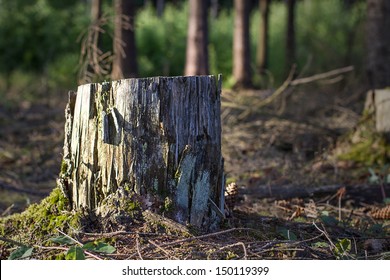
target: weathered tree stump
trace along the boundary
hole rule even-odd
[[[383,133],[390,139],[390,121],[389,117],[390,107],[390,89],[383,89],[379,90],[375,90],[375,94],[376,114],[376,127],[377,131]]]
[[[183,224],[189,223],[198,227],[210,227],[216,224],[224,210],[223,192],[224,178],[221,151],[221,135],[220,102],[221,79],[216,80],[215,76],[195,76],[191,77],[160,77],[122,80],[97,84],[79,85],[77,93],[70,93],[69,101],[66,109],[64,152],[59,183],[69,200],[73,209],[82,208],[92,210],[97,209],[108,196],[122,189],[129,190],[150,201],[148,210],[157,211],[152,208],[170,201],[171,205],[168,215],[174,220]]]

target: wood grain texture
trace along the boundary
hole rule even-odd
[[[221,148],[220,91],[221,83],[213,76],[194,76],[192,77],[161,77],[119,80],[111,83],[89,84],[79,86],[76,96],[72,95],[66,110],[64,156],[60,178],[63,190],[70,199],[73,208],[96,209],[104,198],[114,193],[120,188],[124,188],[156,202],[162,203],[169,197],[174,203],[172,218],[181,223],[190,223],[196,226],[210,225],[218,216],[211,210],[209,200],[220,206],[221,196],[224,181]],[[71,98],[75,98],[73,106]]]

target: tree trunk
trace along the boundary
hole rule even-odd
[[[211,17],[214,19],[218,18],[219,13],[220,9],[219,1],[217,0],[211,0],[210,3]]]
[[[390,86],[390,38],[389,34],[390,26],[390,1],[386,0],[367,0],[367,28],[366,32],[367,52],[367,67],[369,80],[371,89],[381,89]]]
[[[144,209],[159,211],[170,200],[172,207],[163,214],[183,224],[189,223],[197,227],[212,228],[224,214],[224,206],[223,187],[224,183],[223,164],[221,153],[220,93],[221,87],[220,78],[217,85],[214,75],[199,77],[161,77],[123,80],[99,84],[88,84],[79,86],[77,93],[71,95],[66,111],[64,154],[60,178],[60,185],[68,197],[74,210],[80,208],[92,210],[100,207],[106,198],[118,191],[129,190],[148,201]]]
[[[165,1],[163,0],[157,0],[156,7],[157,12],[157,16],[161,18],[163,15],[165,5]]]
[[[246,0],[235,0],[234,3],[235,14],[234,27],[233,57],[233,76],[238,87],[251,87],[251,78],[250,55],[249,25],[250,5],[250,1]]]
[[[92,0],[91,3],[91,23],[93,27],[92,36],[92,47],[94,51],[93,55],[92,56],[92,61],[89,62],[88,67],[88,72],[99,75],[101,74],[99,70],[100,66],[100,57],[102,54],[101,38],[99,30],[100,29],[99,22],[101,18],[102,14],[102,6],[101,0]]]
[[[208,29],[207,0],[189,0],[189,19],[188,28],[186,56],[185,75],[206,75],[209,73],[208,50]]]
[[[295,56],[295,12],[296,0],[287,0],[287,20],[286,41],[286,65],[285,69],[286,73],[289,73],[293,64],[294,64],[296,59]]]
[[[114,43],[113,47],[114,51],[114,57],[112,73],[112,79],[114,80],[132,77],[136,77],[138,72],[137,67],[136,55],[134,15],[135,17],[135,7],[134,0],[114,0],[115,10],[114,35]]]
[[[264,75],[266,68],[267,70],[268,64],[268,34],[269,12],[269,8],[270,0],[259,0],[260,20],[259,33],[257,49],[257,70],[259,75]]]
[[[92,0],[91,3],[91,19],[92,23],[97,22],[101,17],[102,13],[101,4],[102,6],[101,0]]]

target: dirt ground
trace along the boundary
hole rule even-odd
[[[339,82],[324,81],[288,88],[277,98],[265,106],[263,101],[272,97],[273,90],[222,91],[223,153],[228,184],[236,182],[238,189],[229,223],[246,228],[276,218],[283,220],[287,223],[296,222],[293,227],[298,231],[307,224],[320,219],[326,224],[338,223],[342,222],[359,230],[369,230],[374,224],[379,224],[386,240],[382,245],[380,252],[390,250],[387,219],[374,219],[369,213],[375,213],[382,209],[385,216],[390,213],[390,209],[385,210],[381,190],[377,185],[367,190],[369,174],[366,167],[362,169],[346,161],[338,161],[333,152],[341,136],[354,129],[361,118],[366,90],[351,86],[355,81],[343,81]],[[3,217],[21,211],[29,205],[42,199],[53,189],[60,167],[63,139],[64,111],[67,95],[66,91],[58,94],[51,94],[49,98],[38,98],[32,101],[4,102],[0,103],[0,212]]]

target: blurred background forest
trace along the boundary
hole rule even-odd
[[[91,1],[67,1],[63,3],[53,0],[39,0],[33,1],[17,0],[13,1],[2,0],[0,14],[0,54],[1,94],[7,91],[19,96],[33,95],[43,87],[49,92],[77,87],[81,44],[91,22],[90,11]],[[356,76],[363,74],[365,1],[329,0],[323,1],[304,0],[295,2],[295,40],[296,49],[295,62],[300,72],[305,66],[305,75],[315,74],[350,65],[354,65]],[[188,1],[140,1],[136,2],[135,30],[138,68],[138,77],[163,75],[167,76],[182,75],[184,71],[188,20]],[[231,87],[234,82],[232,78],[232,57],[234,14],[233,0],[212,1],[217,7],[210,9],[209,24],[209,42],[208,46],[209,56],[210,74],[222,73],[225,81],[224,86]],[[286,77],[286,41],[287,9],[286,1],[270,1],[269,14],[269,48],[267,72],[267,79],[261,78],[253,71],[254,87],[277,87]],[[111,1],[102,1],[102,9],[105,20],[102,24],[102,51],[112,52],[113,38],[113,19],[114,13]],[[250,40],[251,68],[255,71],[256,65],[255,61],[258,40],[260,15],[257,1],[249,1],[251,6],[250,19]],[[155,2],[162,2],[163,7],[158,10]]]

